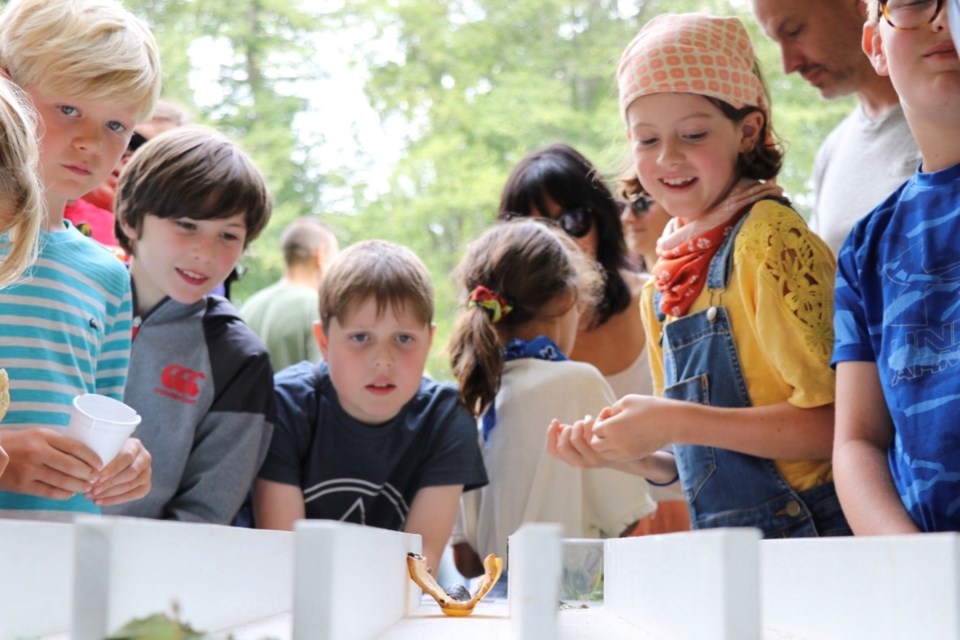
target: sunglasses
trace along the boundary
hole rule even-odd
[[[941,12],[944,0],[880,0],[881,13],[888,24],[896,29],[905,30],[914,30],[933,22]]]
[[[140,147],[147,142],[147,138],[138,132],[134,131],[128,143],[127,149],[127,153],[132,153]]]
[[[579,209],[565,210],[560,213],[555,220],[565,233],[573,238],[579,239],[587,235],[590,231],[593,225],[593,216],[591,210],[586,208],[577,208]]]
[[[639,196],[627,203],[631,214],[634,218],[640,218],[647,213],[648,213],[652,205],[652,201],[648,198],[644,196]]]

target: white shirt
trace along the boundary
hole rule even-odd
[[[568,465],[548,454],[546,448],[546,431],[552,417],[566,424],[598,412],[615,401],[613,391],[596,368],[586,363],[570,361],[556,362],[525,358],[506,363],[495,405],[497,421],[487,443],[480,442],[490,485],[464,495],[452,542],[469,542],[481,558],[491,553],[506,559],[507,539],[525,522],[554,522],[563,525],[563,537],[582,538],[616,537],[631,524],[655,509],[646,481],[640,477],[607,469],[582,470]]]

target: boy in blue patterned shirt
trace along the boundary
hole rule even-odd
[[[948,28],[947,13],[941,0],[871,0],[863,39],[864,49],[878,73],[890,76],[923,157],[917,173],[854,227],[839,253],[834,319],[836,340],[832,359],[837,371],[836,425],[834,467],[837,492],[855,534],[882,534],[960,530],[960,432],[955,425],[960,408],[960,202],[960,61]]]
[[[77,394],[98,393],[121,399],[126,379],[131,332],[131,295],[127,270],[112,254],[82,235],[62,218],[65,204],[99,185],[117,164],[138,122],[148,119],[160,91],[160,64],[155,42],[146,26],[113,0],[13,0],[0,15],[0,67],[32,102],[41,120],[41,175],[45,193],[46,217],[38,260],[20,284],[0,290],[0,365],[8,370],[11,381],[11,405],[0,432],[0,443],[12,459],[0,482],[0,509],[36,509],[98,512],[100,507],[140,498],[150,489],[150,457],[138,440],[130,439],[112,462],[104,467],[95,452],[61,433],[69,420],[70,404]]]

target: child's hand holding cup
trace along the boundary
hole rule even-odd
[[[142,419],[133,408],[118,400],[98,394],[85,394],[75,397],[72,404],[71,413],[66,435],[86,445],[99,456],[104,466],[108,465],[119,452],[122,446],[131,435]]]

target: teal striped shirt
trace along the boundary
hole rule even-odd
[[[57,233],[42,232],[39,259],[21,282],[0,291],[0,367],[7,369],[10,380],[11,406],[0,427],[10,429],[40,426],[65,430],[73,397],[86,393],[98,393],[122,400],[129,359],[132,318],[130,279],[126,268],[111,252],[78,232],[69,222],[65,222],[66,230]],[[79,494],[65,502],[12,493],[0,492],[0,509],[38,509],[99,512],[98,508]]]

